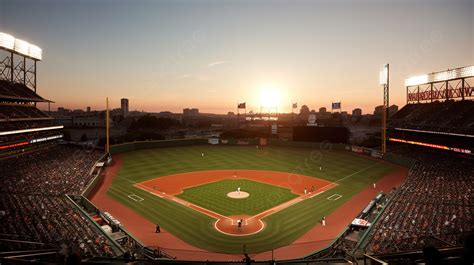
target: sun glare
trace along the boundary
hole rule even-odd
[[[272,87],[265,87],[261,89],[260,98],[260,103],[263,108],[268,108],[275,109],[279,107],[281,96],[280,92],[278,88],[274,86],[270,86]]]

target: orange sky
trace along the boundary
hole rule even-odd
[[[28,41],[43,48],[43,61],[38,64],[38,90],[40,95],[58,102],[51,107],[104,109],[105,97],[109,97],[113,107],[119,107],[121,97],[130,98],[130,110],[181,112],[185,107],[197,107],[203,112],[225,113],[236,110],[236,103],[246,101],[249,110],[258,111],[262,105],[261,92],[270,85],[280,91],[279,111],[290,112],[291,103],[306,104],[313,110],[323,106],[329,108],[332,101],[341,101],[343,110],[349,111],[360,106],[364,113],[372,112],[375,106],[382,104],[382,90],[378,83],[378,70],[383,63],[391,63],[391,103],[401,106],[405,104],[404,79],[415,75],[473,64],[473,2],[468,0],[375,1],[364,0],[355,2],[346,0],[326,1],[261,1],[249,3],[241,1],[140,1],[134,2],[118,0],[113,2],[47,0],[43,1],[24,0],[20,1],[5,0],[0,3],[0,31]]]

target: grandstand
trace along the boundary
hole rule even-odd
[[[11,36],[0,32],[0,56],[2,56],[0,63],[0,159],[2,159],[30,152],[50,145],[56,140],[62,137],[60,130],[63,127],[56,125],[52,117],[40,110],[36,107],[38,103],[51,103],[51,101],[43,98],[37,92],[36,82],[37,78],[36,73],[37,64],[42,58],[41,49],[34,45],[18,40]]]
[[[436,151],[410,147],[409,149],[405,149],[404,155],[408,155],[418,160],[410,170],[409,176],[404,184],[391,199],[391,203],[380,216],[379,220],[371,230],[367,244],[363,250],[368,253],[377,255],[422,249],[427,246],[434,246],[438,248],[461,246],[469,234],[473,232],[474,222],[473,212],[474,208],[473,184],[474,161]]]
[[[107,235],[87,213],[83,212],[77,203],[66,194],[82,194],[101,171],[94,166],[106,157],[102,152],[93,148],[86,149],[68,145],[58,145],[56,141],[62,137],[61,126],[57,125],[52,117],[37,108],[36,104],[52,102],[37,94],[36,81],[36,63],[42,58],[20,52],[11,47],[5,47],[5,34],[0,33],[0,54],[5,56],[0,62],[0,189],[2,195],[0,199],[0,259],[4,256],[18,253],[40,257],[47,256],[49,261],[62,263],[63,258],[77,252],[83,259],[97,256],[106,257],[114,257],[123,255],[133,241],[125,237],[127,246],[122,246]],[[27,61],[32,61],[32,68],[26,69]],[[20,261],[12,261],[13,265]],[[19,63],[14,65],[15,59]]]
[[[422,103],[408,104],[400,110],[390,119],[389,128],[396,129],[394,128],[409,129],[457,134],[474,134],[474,117],[472,114],[474,111],[474,101],[470,100],[458,101],[449,100],[444,102]]]

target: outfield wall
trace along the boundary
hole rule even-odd
[[[208,144],[208,139],[181,139],[179,140],[169,140],[147,141],[140,141],[128,143],[119,144],[110,146],[110,152],[113,156],[115,154],[128,152],[136,150],[148,149],[168,147],[184,146],[195,145],[203,145]]]
[[[294,147],[333,150],[345,150],[381,159],[409,168],[415,163],[415,160],[404,156],[390,153],[383,155],[378,150],[339,143],[319,142],[301,142],[276,139],[266,139],[267,145],[271,146]],[[188,139],[168,140],[146,141],[141,141],[119,144],[110,146],[110,153],[113,155],[137,150],[170,147],[174,147],[196,145],[207,145],[211,143],[209,139],[202,138],[200,139]],[[254,145],[260,145],[260,139],[221,139],[218,145],[235,145],[239,146]]]
[[[179,139],[177,140],[168,140],[146,141],[141,141],[119,144],[110,146],[110,152],[112,155],[122,153],[138,150],[168,147],[174,147],[196,145],[205,145],[209,144],[209,139]],[[267,145],[274,146],[280,146],[308,148],[325,149],[347,150],[347,145],[343,144],[338,144],[326,142],[316,143],[318,142],[300,142],[275,139],[267,139]],[[226,139],[220,141],[219,145],[236,145],[240,146],[251,145],[260,145],[260,139]]]

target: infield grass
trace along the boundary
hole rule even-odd
[[[185,189],[183,193],[176,196],[180,198],[197,205],[225,216],[238,215],[254,215],[281,204],[294,198],[299,197],[288,189],[267,184],[244,179],[226,179],[223,180]],[[242,191],[249,193],[250,197],[239,199],[231,198],[226,195],[230,192],[236,191],[239,186]]]
[[[290,244],[318,223],[322,216],[327,216],[352,197],[393,170],[392,165],[344,151],[272,146],[257,148],[253,146],[203,146],[176,147],[141,150],[122,154],[123,165],[107,192],[111,197],[154,223],[158,223],[169,232],[192,245],[214,252],[227,253],[242,253],[243,243],[249,253],[258,253]],[[288,172],[315,177],[338,183],[337,187],[332,188],[330,193],[308,199],[282,210],[263,219],[266,225],[265,229],[254,235],[238,237],[229,236],[216,231],[213,226],[215,219],[174,202],[160,198],[133,186],[133,184],[162,176],[193,171],[212,170],[222,169],[237,170],[243,169]],[[134,201],[126,196],[134,193],[145,200],[139,202]],[[325,199],[334,192],[343,196],[335,201]],[[206,154],[203,158],[200,153]]]

